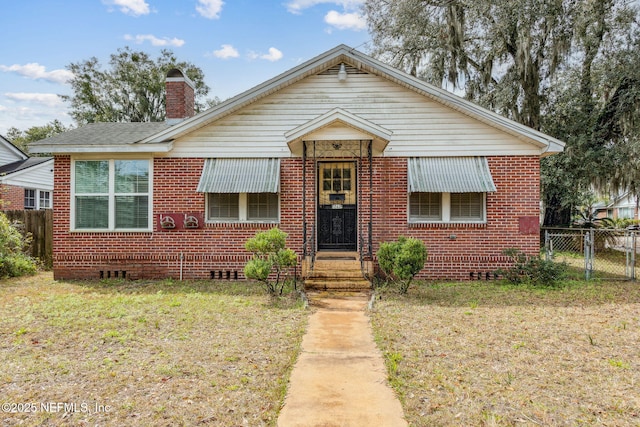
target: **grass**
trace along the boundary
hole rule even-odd
[[[37,404],[35,413],[0,413],[0,425],[252,425],[274,425],[285,395],[288,376],[297,355],[307,316],[300,301],[294,297],[271,299],[257,285],[244,282],[140,282],[118,281],[92,282],[56,282],[47,272],[33,277],[8,280],[0,285],[0,403]]]
[[[391,383],[401,400],[411,426],[445,426],[454,425],[477,426],[549,425],[560,426],[596,425],[635,426],[640,424],[640,349],[640,285],[634,282],[570,281],[555,289],[519,287],[492,282],[442,283],[424,283],[412,287],[406,297],[387,290],[376,304],[371,316],[377,343],[385,355]]]
[[[274,425],[284,398],[289,373],[297,356],[308,313],[297,298],[270,299],[258,285],[241,282],[114,281],[96,282],[56,282],[47,274],[0,282],[0,403],[37,404],[37,413],[0,413],[1,425],[203,425],[248,426]],[[385,289],[371,314],[376,339],[386,358],[390,383],[398,393],[411,426],[640,425],[640,285],[632,282],[569,281],[554,289],[505,285],[498,282],[414,283],[406,297]]]

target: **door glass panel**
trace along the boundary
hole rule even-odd
[[[330,205],[334,206],[338,204],[351,205],[356,205],[356,186],[354,181],[355,173],[355,162],[334,162],[332,163],[319,163],[319,170],[320,183],[319,200],[319,205]],[[335,195],[340,195],[340,197],[335,197]]]

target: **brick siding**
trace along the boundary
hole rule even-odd
[[[183,81],[166,81],[166,115],[167,119],[183,119],[192,117],[195,113],[194,89],[190,85]]]
[[[373,158],[373,215],[372,237],[374,254],[381,242],[395,239],[400,235],[416,237],[425,241],[429,254],[428,262],[419,277],[435,279],[491,279],[493,271],[507,262],[501,252],[504,248],[517,247],[530,254],[538,254],[539,237],[534,227],[522,228],[523,218],[530,223],[539,216],[539,158],[534,156],[488,157],[489,165],[498,191],[487,195],[487,224],[438,225],[408,224],[407,158]],[[226,278],[245,278],[242,269],[250,255],[244,249],[244,242],[257,232],[271,228],[273,224],[207,224],[197,229],[182,229],[145,232],[70,232],[70,156],[55,156],[54,223],[54,274],[57,279],[104,278],[125,277],[133,279],[148,278],[182,277],[186,279]],[[195,191],[205,159],[197,158],[159,158],[154,160],[154,220],[161,214],[205,213],[205,195]],[[301,158],[281,159],[280,228],[290,235],[286,243],[302,257],[303,247],[303,167]],[[369,162],[365,159],[359,163],[360,198],[358,231],[363,234],[363,242],[368,242],[369,200]],[[315,165],[308,159],[306,167],[306,219],[308,240],[313,237],[315,213]]]
[[[4,184],[0,184],[0,210],[23,210],[24,208],[25,191],[23,187],[16,186]]]

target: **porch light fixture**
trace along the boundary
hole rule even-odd
[[[338,79],[341,83],[342,82],[346,81],[347,77],[347,74],[344,63],[341,63],[341,65],[338,74]]]

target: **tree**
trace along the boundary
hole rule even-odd
[[[543,131],[565,140],[567,144],[565,152],[542,160],[542,185],[544,200],[546,225],[567,224],[571,223],[571,213],[586,205],[586,196],[595,189],[601,194],[615,196],[625,190],[637,195],[640,188],[638,165],[640,122],[637,113],[640,102],[640,71],[637,66],[640,60],[637,25],[637,10],[629,7],[623,1],[600,0],[586,2],[576,20],[574,45],[571,62],[552,80],[544,113]]]
[[[42,126],[34,126],[26,130],[21,130],[15,127],[12,127],[8,129],[6,137],[15,145],[23,151],[28,153],[28,144],[31,142],[41,140],[72,129],[72,126],[66,127],[60,121],[56,119]]]
[[[394,65],[404,68],[410,73],[439,86],[446,83],[456,88],[464,87],[466,97],[519,122],[536,129],[540,128],[540,110],[546,79],[556,71],[568,53],[572,36],[573,0],[554,0],[542,2],[538,0],[452,0],[444,1],[422,0],[366,0],[364,8],[376,48],[374,52]]]
[[[632,142],[635,138],[632,129],[637,129],[638,61],[637,9],[630,0],[553,0],[547,1],[529,0],[366,0],[364,8],[373,37],[374,51],[380,58],[436,85],[464,90],[465,97],[503,115],[565,141],[567,145],[564,153],[543,159],[541,172],[545,208],[545,224],[569,224],[571,212],[595,186],[633,187],[629,179],[637,169],[629,154],[636,152]],[[615,170],[620,174],[620,179],[611,176]]]
[[[283,291],[287,269],[296,265],[297,261],[297,257],[294,251],[286,247],[286,242],[287,234],[276,227],[264,232],[259,232],[252,238],[247,241],[245,245],[246,250],[254,254],[252,258],[245,266],[244,273],[247,278],[262,282],[269,294],[273,296],[281,295]],[[275,272],[275,281],[270,279],[272,272]]]
[[[188,62],[180,62],[171,51],[163,49],[159,57],[154,60],[147,53],[135,51],[126,46],[110,56],[109,69],[104,70],[97,58],[69,64],[66,68],[75,75],[70,81],[73,92],[72,96],[60,96],[71,104],[71,115],[79,125],[96,122],[138,122],[161,121],[165,120],[165,85],[166,73],[173,68],[180,68],[195,83],[196,110],[202,109],[205,104],[204,97],[209,93],[209,88],[204,82],[204,75],[201,69]]]

